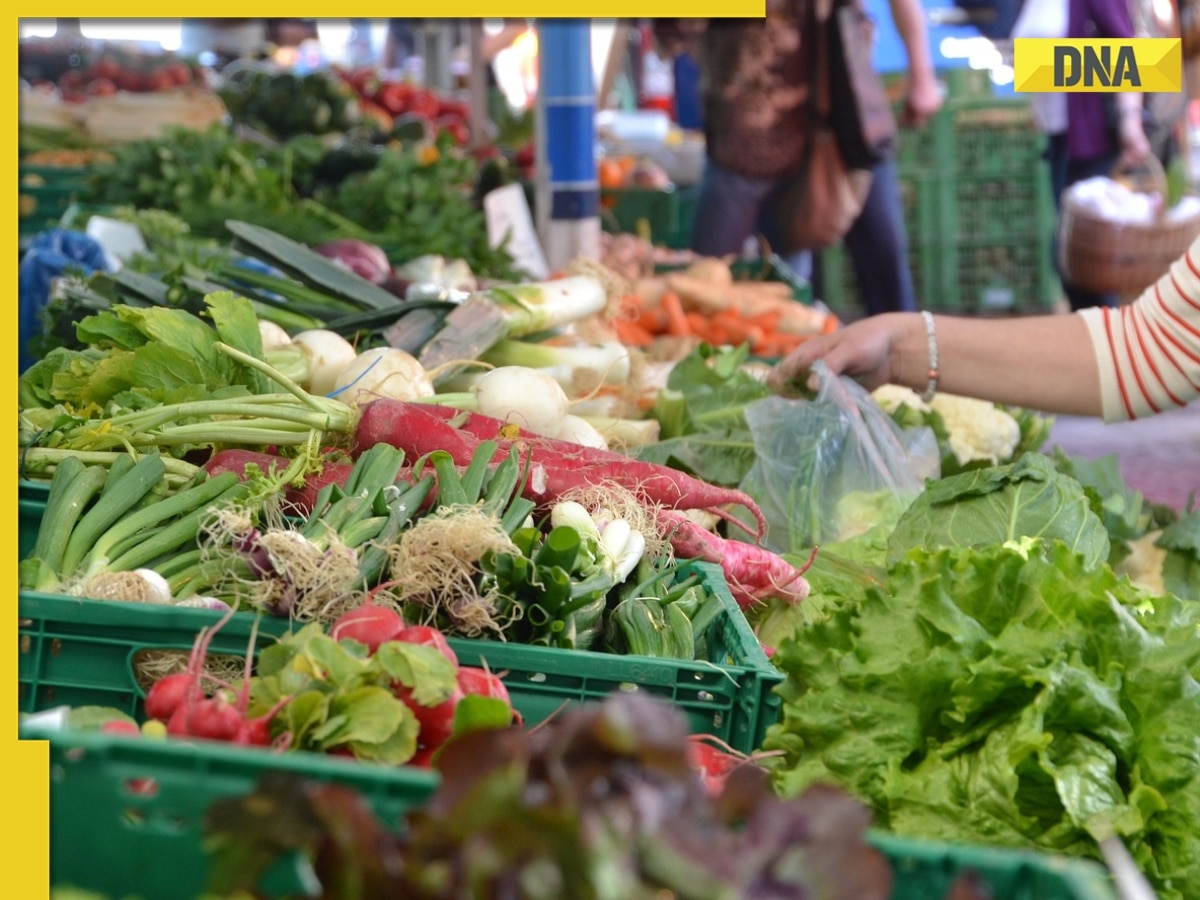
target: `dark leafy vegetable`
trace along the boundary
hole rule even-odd
[[[213,855],[211,890],[218,893],[252,887],[278,857],[296,849],[311,858],[321,898],[400,897],[422,900],[444,897],[601,900],[647,900],[668,895],[685,900],[777,900],[819,897],[834,900],[883,900],[890,895],[892,878],[886,859],[864,841],[868,818],[862,806],[837,789],[816,786],[790,801],[776,798],[762,769],[744,765],[731,773],[719,798],[711,801],[689,760],[686,722],[681,712],[643,695],[615,695],[603,703],[571,710],[539,731],[482,731],[451,739],[437,759],[442,785],[424,807],[408,815],[398,836],[379,823],[360,796],[345,787],[309,785],[273,774],[250,796],[219,801],[210,808],[205,830]]]

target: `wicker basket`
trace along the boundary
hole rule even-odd
[[[1058,263],[1064,279],[1079,288],[1098,293],[1113,293],[1125,298],[1134,298],[1168,271],[1173,263],[1184,254],[1200,233],[1200,212],[1176,221],[1167,221],[1165,207],[1154,223],[1120,222],[1105,218],[1072,198],[1068,192],[1063,203],[1059,221]],[[1157,190],[1163,198],[1167,195],[1165,173],[1160,162],[1152,154],[1147,159],[1149,181],[1134,182],[1134,189]],[[1113,178],[1127,176],[1129,172],[1116,169]]]

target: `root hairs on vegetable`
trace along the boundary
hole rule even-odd
[[[580,503],[594,519],[600,521],[621,519],[627,522],[633,530],[640,532],[646,537],[646,554],[657,557],[669,551],[669,541],[660,533],[656,513],[657,508],[624,486],[611,482],[594,484],[587,484],[571,488],[559,495],[559,501],[572,501]]]
[[[67,594],[103,601],[120,601],[161,605],[171,605],[172,601],[170,590],[162,576],[152,570],[141,569],[137,570],[117,572],[103,571],[83,579],[64,583]]]
[[[424,607],[423,624],[431,624],[444,615],[454,630],[471,638],[488,632],[499,633],[503,625],[496,620],[496,596],[494,591],[480,592],[476,582],[480,571],[479,562],[486,553],[520,553],[497,517],[478,508],[469,506],[448,506],[420,519],[390,548],[391,578],[387,591],[376,596],[376,602],[384,603],[386,597],[396,598],[407,606]]]
[[[145,691],[162,678],[187,671],[190,654],[190,650],[154,649],[145,649],[135,652],[133,659],[133,672],[136,683]],[[231,654],[209,654],[205,657],[203,669],[205,693],[212,696],[222,683],[232,683],[241,677],[245,666],[245,658]]]

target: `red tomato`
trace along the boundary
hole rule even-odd
[[[411,109],[410,105],[415,93],[414,88],[408,84],[396,82],[388,82],[380,85],[374,97],[375,101],[394,118]]]
[[[154,92],[158,92],[171,90],[176,86],[176,82],[172,74],[164,69],[159,69],[144,75],[143,90]]]
[[[415,89],[408,100],[408,110],[433,120],[438,116],[440,108],[440,102],[434,93],[426,89]]]
[[[192,72],[186,64],[178,61],[173,61],[164,66],[164,70],[172,79],[175,86],[185,86],[192,82]]]
[[[137,92],[145,90],[145,80],[143,74],[140,72],[128,69],[124,69],[118,75],[115,81],[119,89],[132,92]]]
[[[102,57],[92,62],[88,69],[87,75],[93,79],[101,79],[114,80],[121,70],[119,63],[112,59]]]
[[[460,116],[453,114],[446,114],[439,117],[435,123],[438,132],[448,132],[458,146],[464,146],[470,142],[470,130],[465,121]]]

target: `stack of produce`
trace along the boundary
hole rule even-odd
[[[1197,512],[1174,516],[1145,507],[1102,466],[1039,453],[1050,423],[1025,411],[946,396],[930,404],[890,388],[875,395],[897,429],[929,429],[939,472],[914,498],[858,493],[835,532],[781,547],[770,542],[752,473],[758,452],[748,407],[769,398],[761,361],[838,322],[765,281],[738,282],[725,260],[688,260],[686,268],[625,278],[582,263],[539,283],[489,280],[460,254],[393,254],[350,230],[318,251],[237,217],[199,241],[171,213],[123,209],[150,236],[151,252],[115,272],[65,279],[46,311],[46,355],[19,380],[22,476],[49,487],[42,526],[21,567],[22,595],[137,606],[147,622],[176,612],[207,617],[193,648],[156,677],[138,716],[103,714],[106,732],[132,731],[127,740],[232,744],[251,752],[348,756],[347,765],[434,766],[446,792],[397,840],[358,815],[359,836],[405,860],[410,850],[488,841],[501,861],[511,849],[475,798],[540,778],[579,749],[586,770],[631,772],[634,795],[655,804],[656,791],[732,818],[704,824],[705,846],[741,847],[746,834],[729,823],[830,815],[856,855],[868,808],[878,828],[912,839],[954,840],[1097,858],[1097,841],[1119,835],[1165,899],[1195,894],[1196,742],[1187,736],[1200,671]],[[535,721],[522,715],[522,690],[577,675],[583,663],[544,664],[515,678],[464,656],[461,644],[632,659],[640,670],[662,662],[699,677],[710,668],[736,683],[739,709],[757,709],[714,629],[733,614],[773,653],[776,713],[732,756],[701,752],[679,733],[620,730],[649,712],[620,705],[579,717],[542,709]],[[682,313],[775,313],[793,342],[694,332],[657,369],[649,345],[621,333],[634,315],[671,314],[674,301]],[[695,890],[681,868],[655,869],[644,848],[669,846],[678,862],[696,834],[646,830],[638,847],[580,845],[598,867],[620,862],[621,888]],[[787,510],[809,522],[830,494],[815,445],[797,447]],[[762,883],[770,852],[718,866],[733,896],[787,895],[784,867]],[[215,669],[212,636],[249,619],[265,638],[247,646],[236,671]],[[491,323],[454,357],[428,366],[428,350],[462,334],[464,309]],[[1158,586],[1147,590],[1119,574],[1152,546],[1158,551]],[[301,787],[314,829],[346,795]],[[558,806],[555,821],[592,835],[591,808]],[[778,797],[731,777],[762,766]],[[221,172],[240,171],[237,146],[222,142]],[[319,856],[322,878],[357,856],[344,845],[346,857]],[[355,184],[363,192],[384,176],[377,160]],[[521,808],[541,841],[546,809]],[[219,818],[234,834],[243,825],[236,802]],[[425,879],[429,873],[403,866],[387,877]],[[537,873],[562,872],[548,852]],[[856,897],[886,887],[846,886]],[[475,765],[482,748],[499,768]],[[463,860],[446,850],[444,872]]]

